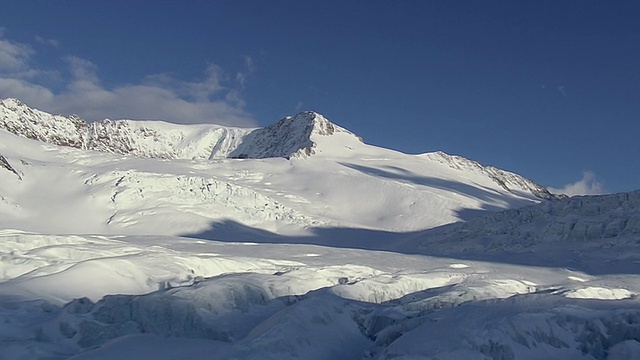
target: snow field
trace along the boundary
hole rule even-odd
[[[0,353],[12,354],[11,359],[63,359],[75,354],[84,359],[99,358],[107,354],[157,354],[152,342],[159,336],[170,336],[169,342],[211,349],[199,356],[219,358],[313,358],[410,358],[438,354],[444,358],[501,353],[532,358],[531,348],[571,356],[589,341],[581,338],[585,330],[611,316],[619,316],[607,325],[628,333],[610,344],[610,334],[601,333],[601,348],[588,349],[588,354],[606,353],[606,349],[619,344],[620,351],[635,351],[626,341],[633,340],[635,325],[626,318],[640,315],[636,305],[640,285],[634,276],[599,277],[553,268],[531,267],[413,255],[301,245],[228,243],[172,237],[137,236],[119,237],[95,236],[51,236],[4,230],[0,235],[3,280],[0,284],[0,310],[6,322],[0,325]],[[619,305],[587,302],[594,297],[627,302]],[[186,347],[183,352],[173,349],[164,355],[193,353]],[[148,347],[132,348],[129,341],[140,341]],[[447,333],[451,340],[440,341]]]

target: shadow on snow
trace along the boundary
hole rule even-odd
[[[542,243],[539,248],[533,247],[526,249],[510,246],[501,247],[495,244],[503,243],[504,239],[493,240],[489,238],[472,239],[467,241],[461,239],[450,242],[443,235],[454,226],[459,226],[460,222],[432,229],[412,232],[394,232],[368,229],[346,228],[307,228],[308,234],[292,236],[279,234],[255,228],[231,220],[213,223],[208,230],[197,233],[183,234],[184,237],[233,243],[246,242],[268,244],[300,244],[326,246],[331,247],[394,252],[413,255],[421,255],[478,261],[496,262],[517,265],[564,268],[596,275],[613,274],[640,274],[640,258],[639,243],[631,241],[618,247],[593,249],[586,247],[581,251],[568,245],[560,246],[556,244]],[[518,239],[512,239],[517,245]]]

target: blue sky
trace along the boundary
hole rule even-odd
[[[561,188],[571,184],[575,193],[619,192],[640,189],[640,20],[640,2],[624,1],[272,1],[17,1],[3,4],[0,14],[0,97],[16,97],[32,106],[54,113],[76,113],[90,120],[109,118],[159,119],[185,123],[211,122],[243,126],[263,126],[302,110],[314,110],[363,137],[366,142],[410,153],[441,150],[519,173],[546,186]]]

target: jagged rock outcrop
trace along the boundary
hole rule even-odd
[[[47,113],[36,109],[33,109],[15,99],[0,100],[0,128],[21,136],[35,140],[62,146],[69,146],[78,148],[82,148],[85,141],[84,136],[86,132],[87,124],[85,121],[74,115],[69,116],[53,115]]]
[[[0,168],[3,168],[9,171],[14,174],[21,180],[22,180],[22,176],[9,162],[4,156],[0,154]]]
[[[252,129],[227,128],[215,125],[197,125],[189,126],[172,124],[158,121],[106,120],[89,123],[76,116],[52,115],[30,107],[15,99],[0,100],[0,128],[20,136],[56,145],[107,152],[136,157],[178,159],[196,159],[225,158]]]

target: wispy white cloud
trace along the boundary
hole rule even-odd
[[[13,42],[0,38],[0,71],[5,72],[19,72],[23,71],[28,67],[28,63],[34,51],[30,46]]]
[[[256,67],[252,58],[248,56],[243,57],[245,61],[244,65],[245,65],[243,70],[237,72],[236,75],[236,80],[239,85],[243,88],[248,78],[253,75],[256,71]]]
[[[593,172],[589,171],[584,171],[582,178],[576,182],[568,184],[561,188],[548,188],[552,193],[561,194],[565,194],[569,196],[580,195],[597,195],[605,193],[603,184],[597,180],[596,176]]]
[[[55,89],[40,82],[34,74],[52,72],[33,67],[31,59],[37,55],[32,46],[7,40],[0,31],[0,98],[15,97],[31,106],[50,112],[64,114],[77,114],[88,120],[98,120],[106,118],[117,119],[121,118],[165,120],[178,123],[213,123],[236,126],[254,126],[255,122],[245,108],[246,104],[241,95],[241,88],[246,80],[246,75],[241,81],[237,78],[228,80],[223,69],[214,64],[209,64],[199,79],[192,81],[177,79],[168,74],[154,74],[146,76],[137,83],[109,87],[104,85],[100,77],[100,69],[96,64],[86,59],[74,56],[68,56],[63,59],[67,67],[56,72],[62,84]],[[246,59],[247,69],[251,69],[252,60]]]
[[[563,97],[567,97],[567,93],[565,89],[565,86],[561,85],[557,87],[558,92],[560,92],[560,93]]]
[[[59,47],[60,43],[59,41],[54,39],[41,37],[42,36],[37,36],[34,38],[37,43],[38,43],[56,48]]]

